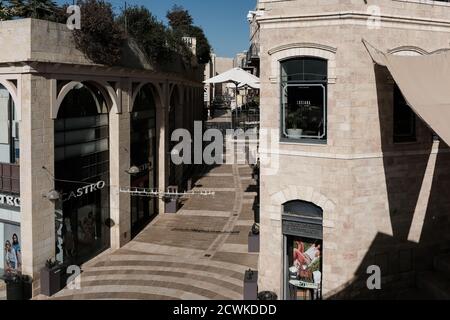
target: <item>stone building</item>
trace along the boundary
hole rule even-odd
[[[21,246],[21,268],[23,273],[33,276],[35,293],[39,293],[39,272],[48,258],[55,258],[61,262],[79,265],[109,248],[115,249],[124,245],[156,215],[165,211],[163,200],[136,197],[122,191],[132,187],[166,191],[170,183],[183,187],[183,182],[189,174],[189,167],[178,168],[169,164],[170,133],[177,128],[194,129],[194,121],[202,119],[203,101],[203,69],[201,65],[184,65],[181,59],[160,70],[147,63],[135,45],[130,45],[121,66],[109,67],[92,63],[75,47],[70,30],[65,25],[33,19],[0,22],[0,112],[1,116],[0,159],[1,163],[0,210],[0,235],[2,243],[11,242],[15,233]],[[2,249],[2,266],[6,258]]]
[[[412,288],[418,288],[419,294],[448,291],[450,277],[439,268],[440,255],[449,252],[450,200],[450,157],[448,145],[434,133],[432,128],[411,110],[393,78],[386,68],[374,64],[362,40],[366,40],[379,49],[392,55],[430,55],[450,49],[450,4],[445,1],[411,0],[347,1],[259,0],[251,21],[254,39],[258,39],[261,80],[261,130],[275,132],[271,143],[261,147],[261,249],[259,267],[259,290],[270,290],[287,299],[370,297],[398,297]],[[381,273],[381,290],[369,290],[366,283],[370,275],[377,274],[378,266]]]

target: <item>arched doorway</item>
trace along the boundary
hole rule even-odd
[[[316,300],[321,299],[322,295],[323,235],[323,210],[319,207],[311,203],[299,200],[286,202],[283,206],[283,213],[282,217],[283,225],[284,249],[284,266],[285,274],[284,295],[286,300]]]
[[[138,173],[131,175],[131,187],[138,188],[147,188],[151,189],[156,188],[157,171],[156,152],[156,105],[152,90],[150,85],[145,85],[138,93],[136,97],[131,115],[131,127],[130,146],[131,166],[139,168]],[[131,196],[131,215],[132,237],[136,236],[157,214],[157,202],[155,198]]]
[[[57,221],[57,260],[64,263],[75,264],[79,265],[87,261],[106,249],[110,247],[110,233],[108,222],[110,217],[109,186],[109,109],[104,97],[97,88],[86,83],[78,83],[65,97],[60,105],[54,127],[55,135],[55,188],[60,192],[61,197],[56,206],[59,213]]]

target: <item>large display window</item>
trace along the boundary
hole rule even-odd
[[[81,84],[68,94],[62,103],[55,124],[55,186],[62,196],[57,205],[57,218],[56,222],[57,238],[57,261],[72,264],[82,264],[110,246],[110,235],[108,222],[110,214],[109,205],[109,126],[108,109],[102,95],[94,88]]]
[[[289,202],[284,205],[283,220],[284,254],[285,283],[284,290],[284,295],[286,300],[320,300],[322,296],[323,258],[323,238],[322,209],[311,203],[298,200]]]
[[[2,276],[11,273],[20,273],[22,269],[22,259],[21,240],[20,225],[8,223],[4,223],[0,221],[0,239],[3,245],[3,249],[0,252],[0,276]]]
[[[282,100],[281,117],[282,139],[296,140],[326,141],[327,137],[327,61],[322,59],[307,57],[302,57],[288,60],[281,63],[281,78]]]
[[[156,167],[156,107],[152,92],[149,86],[144,86],[139,92],[136,98],[131,116],[131,164],[140,170],[131,176],[131,187],[151,189],[156,188]],[[155,198],[135,196],[131,196],[131,213],[132,235],[133,237],[146,226],[157,213],[157,202]]]

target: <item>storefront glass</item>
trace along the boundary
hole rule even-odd
[[[282,72],[281,76],[282,92],[282,139],[309,139],[325,141],[327,137],[327,105],[326,101],[327,91],[327,60],[306,57],[304,58],[293,59],[282,62],[281,67]]]
[[[322,209],[310,203],[298,200],[289,202],[284,205],[283,222],[284,248],[285,252],[284,256],[285,280],[285,300],[318,300],[322,298],[322,290],[323,242]]]
[[[104,100],[99,92],[84,85],[80,85],[69,93],[62,103],[58,117],[55,121],[55,186],[62,196],[57,205],[56,219],[57,241],[57,260],[64,263],[79,264],[85,262],[110,246],[110,234],[108,224],[110,214],[109,205],[109,126],[108,111]]]
[[[16,224],[12,224],[11,222],[6,223],[0,222],[0,240],[2,241],[3,247],[0,251],[0,277],[8,273],[14,273],[21,272],[22,262],[21,238],[20,229],[20,225]]]
[[[139,173],[131,176],[131,187],[151,189],[156,188],[156,129],[156,108],[151,89],[147,85],[139,91],[137,96],[131,116],[131,165],[139,168]],[[132,234],[134,237],[157,213],[157,203],[155,198],[131,196],[131,212]]]
[[[315,300],[320,299],[322,282],[322,241],[303,237],[287,236],[287,243],[288,265],[289,266],[288,275],[288,300]]]

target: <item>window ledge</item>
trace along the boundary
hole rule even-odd
[[[322,141],[301,140],[286,139],[281,139],[280,141],[280,145],[292,145],[316,146],[320,146],[324,147],[328,146],[327,142],[326,140]]]

